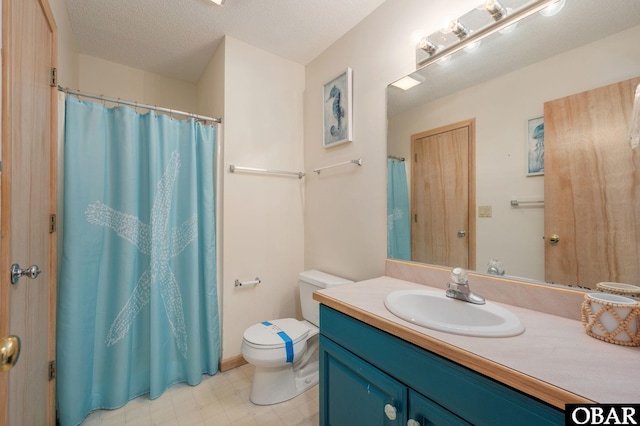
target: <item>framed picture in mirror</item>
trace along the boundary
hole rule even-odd
[[[526,158],[527,176],[539,176],[544,174],[544,117],[535,117],[537,118],[532,118],[527,121],[527,129],[526,150],[527,154]]]
[[[347,69],[323,85],[323,147],[327,148],[352,141],[352,72],[351,67]]]

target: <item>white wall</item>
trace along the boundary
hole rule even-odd
[[[228,173],[229,165],[290,171],[303,171],[302,141],[303,137],[302,117],[305,82],[304,67],[226,36],[224,48],[224,114],[223,118],[224,140],[224,195],[222,265],[223,279],[220,285],[223,304],[223,359],[240,354],[243,331],[251,325],[264,320],[287,317],[299,317],[299,305],[297,289],[298,273],[303,270],[304,230],[304,180],[296,177],[245,173]],[[257,277],[263,282],[255,287],[234,287],[234,280],[250,281]]]
[[[306,184],[305,225],[305,269],[315,268],[347,278],[361,280],[383,275],[386,255],[386,128],[386,85],[415,70],[415,41],[412,33],[420,29],[424,35],[435,31],[451,18],[462,15],[477,5],[478,1],[464,0],[453,2],[445,0],[395,0],[386,2],[306,67],[306,87],[304,109],[304,134],[305,170],[362,157],[363,167],[349,166],[308,176]],[[353,68],[353,135],[353,142],[327,149],[322,148],[322,85],[348,67]]]
[[[492,257],[500,259],[504,264],[508,274],[544,280],[544,208],[511,208],[510,201],[513,196],[522,200],[544,199],[544,176],[526,177],[524,173],[526,160],[525,123],[530,118],[542,116],[544,102],[631,78],[640,76],[640,53],[636,40],[640,39],[640,26],[618,34],[527,67],[393,117],[389,122],[389,138],[397,145],[393,147],[394,154],[410,157],[410,135],[473,117],[476,117],[476,204],[492,206],[493,218],[476,218],[477,230],[477,266],[481,271]]]
[[[223,40],[219,45],[200,78],[196,86],[197,108],[196,113],[207,116],[222,118],[224,115],[224,92],[225,76],[224,72],[225,56],[225,41]]]
[[[197,105],[196,88],[195,84],[164,77],[145,71],[84,54],[79,54],[79,77],[78,90],[86,92],[131,101],[188,112],[195,112]]]
[[[58,84],[63,87],[77,88],[78,84],[79,60],[79,56],[77,44],[71,26],[66,9],[64,0],[49,0],[49,4],[53,14],[57,26],[58,52],[58,62],[57,66],[58,72]]]

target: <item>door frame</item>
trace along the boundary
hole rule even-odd
[[[0,174],[0,230],[2,237],[0,260],[0,336],[9,335],[10,304],[9,300],[11,255],[9,251],[9,239],[8,235],[11,216],[7,207],[11,200],[11,161],[5,161],[10,158],[12,126],[9,118],[10,104],[9,95],[13,90],[13,72],[8,59],[12,57],[11,32],[13,23],[11,17],[12,5],[25,0],[2,0],[2,38],[1,42],[2,52],[2,113],[1,118],[2,156],[2,170]],[[48,238],[49,278],[49,302],[47,355],[49,360],[55,360],[57,279],[57,235],[55,231]],[[50,89],[50,127],[49,131],[50,149],[49,212],[55,215],[57,210],[57,151],[58,147],[57,86],[53,85]],[[51,36],[51,67],[57,70],[57,28],[53,13],[47,0],[32,0],[38,3],[47,22]],[[8,373],[0,373],[0,414],[0,426],[7,425],[9,386]],[[55,424],[55,379],[48,382],[47,418],[50,425]]]
[[[475,147],[476,143],[475,118],[465,120],[411,135],[411,158],[415,158],[415,144],[417,140],[458,129],[467,127],[469,136],[468,153],[468,216],[469,220],[468,227],[468,270],[476,270],[476,218],[475,214],[476,204],[476,174]],[[411,174],[411,211],[415,212],[415,181],[413,171]]]

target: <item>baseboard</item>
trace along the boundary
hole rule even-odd
[[[240,366],[246,364],[247,362],[241,354],[221,360],[220,365],[220,371],[222,372],[227,371]]]

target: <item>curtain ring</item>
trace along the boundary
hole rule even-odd
[[[171,108],[169,108],[170,119],[173,120],[173,112]]]

